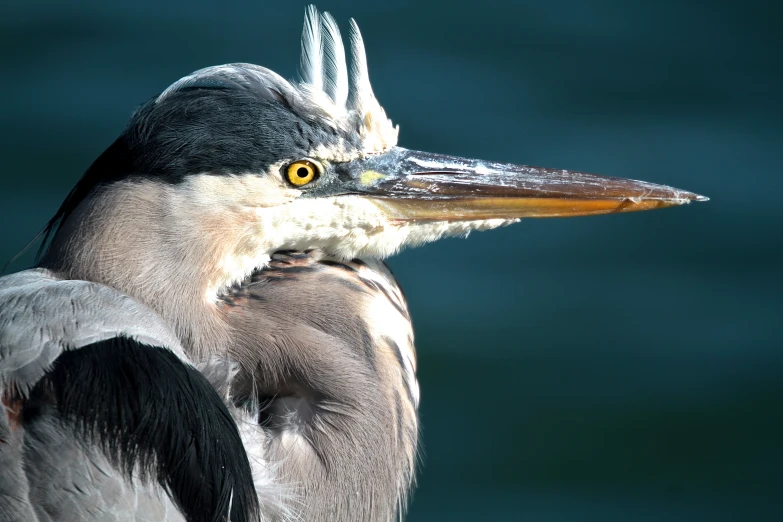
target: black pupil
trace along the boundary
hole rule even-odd
[[[305,167],[299,167],[296,172],[297,176],[301,177],[299,178],[304,178],[308,177],[309,173],[309,170]]]

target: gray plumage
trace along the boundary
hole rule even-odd
[[[277,481],[299,500],[296,510],[302,520],[392,520],[403,513],[417,455],[418,426],[416,412],[418,392],[414,374],[405,370],[404,358],[414,355],[411,329],[384,331],[376,317],[361,312],[380,302],[382,313],[399,316],[399,322],[409,323],[406,303],[389,271],[376,261],[336,262],[314,251],[306,253],[277,253],[267,267],[224,295],[220,305],[235,333],[229,353],[244,363],[232,386],[235,402],[257,408],[257,419],[270,438],[265,460],[277,470]]]
[[[23,433],[24,445],[18,449],[24,461],[22,476],[29,481],[29,494],[23,497],[35,517],[25,518],[0,516],[0,520],[77,521],[114,522],[137,521],[151,522],[163,520],[174,521],[185,520],[163,491],[151,484],[126,480],[97,448],[80,443],[70,431],[64,429],[57,416],[54,406],[48,405],[36,421],[27,425]]]
[[[25,423],[23,429],[12,425],[9,416],[0,416],[0,508],[0,521],[20,521],[91,520],[98,521],[163,520],[182,520],[181,515],[162,492],[154,487],[126,481],[97,448],[82,444],[59,423],[55,405],[40,403],[35,422]],[[152,311],[129,297],[101,284],[84,281],[62,280],[46,269],[33,269],[0,278],[0,391],[4,398],[26,396],[64,350],[77,350],[86,345],[121,335],[125,335],[169,350],[184,361],[188,361],[179,342],[165,323]]]
[[[153,345],[167,348],[184,361],[188,360],[177,337],[158,315],[126,295],[104,285],[86,281],[58,279],[50,270],[38,268],[0,278],[0,389],[4,389],[11,383],[21,392],[27,392],[44,374],[63,350],[77,349],[83,346],[122,335]]]
[[[405,508],[407,488],[412,479],[417,448],[416,384],[402,359],[412,356],[412,331],[382,331],[371,318],[352,311],[372,306],[376,300],[385,304],[384,313],[399,315],[400,321],[409,321],[406,304],[391,274],[376,261],[337,262],[318,251],[275,254],[266,269],[224,294],[218,307],[236,334],[219,357],[212,357],[199,368],[230,403],[238,423],[253,423],[262,429],[248,432],[266,452],[255,456],[258,492],[268,518],[298,518],[304,520],[391,520]],[[45,269],[36,269],[0,278],[0,322],[2,334],[2,382],[30,386],[42,376],[62,349],[76,349],[91,342],[121,333],[170,348],[187,361],[171,331],[152,310],[108,287],[84,281],[61,280]],[[179,516],[159,489],[147,485],[127,483],[98,449],[75,442],[72,433],[59,424],[55,405],[43,404],[41,415],[18,433],[4,425],[10,441],[0,447],[0,457],[21,472],[0,474],[0,490],[10,511],[1,520],[21,520],[19,513],[35,510],[39,520],[162,520],[177,520]],[[298,438],[286,438],[294,430],[309,447],[303,452]],[[380,366],[389,372],[379,379]]]

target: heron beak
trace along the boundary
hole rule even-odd
[[[565,217],[648,210],[686,204],[692,201],[708,201],[707,197],[666,186],[626,179],[561,170],[482,161],[415,151],[395,147],[388,152],[353,162],[351,175],[358,193],[370,197],[390,214],[390,218],[403,221],[457,221],[535,217]]]

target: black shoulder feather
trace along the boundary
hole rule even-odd
[[[235,423],[222,399],[200,372],[184,363],[168,350],[142,344],[122,336],[63,353],[30,396],[45,394],[53,399],[64,422],[73,427],[77,435],[89,443],[98,443],[116,467],[130,478],[131,473],[155,480],[167,491],[190,522],[249,521],[259,519],[259,508],[248,458]]]

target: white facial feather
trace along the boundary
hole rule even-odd
[[[170,215],[176,217],[177,223],[170,225],[185,242],[194,244],[192,251],[201,251],[210,258],[212,278],[208,281],[206,299],[213,302],[225,288],[241,282],[253,271],[266,265],[271,254],[279,250],[321,249],[328,254],[346,260],[363,257],[384,259],[405,247],[422,245],[449,236],[464,236],[474,230],[487,230],[511,223],[517,220],[504,220],[409,222],[390,219],[388,212],[366,196],[346,195],[318,198],[304,198],[299,190],[288,187],[279,176],[271,175],[216,176],[204,174],[191,176],[170,192],[168,199],[172,207]]]
[[[347,260],[360,257],[387,258],[407,246],[417,246],[449,236],[464,236],[474,230],[487,230],[517,221],[500,219],[456,222],[439,221],[433,222],[407,222],[390,220],[387,213],[367,197],[349,195],[320,198],[298,198],[275,205],[249,207],[250,201],[235,206],[242,211],[231,217],[241,222],[226,228],[241,236],[225,242],[228,248],[222,251],[218,263],[220,272],[210,285],[207,294],[209,300],[214,300],[227,287],[240,282],[254,270],[264,266],[273,252],[280,250],[295,250],[320,249],[330,255]],[[190,204],[191,212],[209,211]],[[214,201],[204,197],[204,204],[214,207]],[[267,182],[263,190],[271,189]],[[221,190],[222,195],[231,190]],[[204,231],[194,231],[198,236]],[[287,199],[292,192],[286,192]],[[200,219],[194,214],[194,221]]]
[[[405,246],[417,246],[448,236],[464,235],[473,230],[488,230],[511,222],[500,219],[476,221],[452,222],[441,221],[429,222],[411,222],[391,221],[387,213],[367,197],[349,195],[323,198],[300,198],[282,206],[257,209],[257,233],[277,249],[287,249],[304,250],[310,248],[319,248],[332,255],[345,259],[357,257],[369,257],[386,258],[396,253]]]

